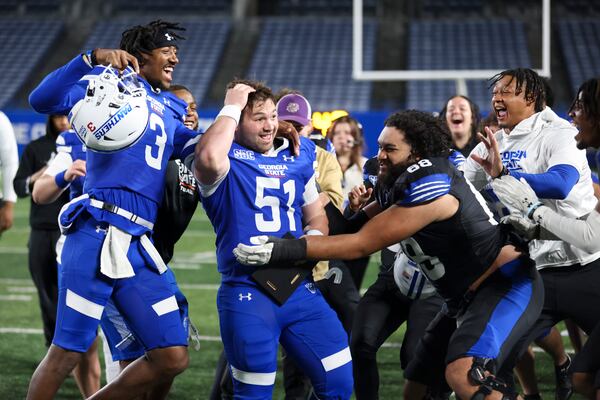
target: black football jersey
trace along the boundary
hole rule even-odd
[[[454,299],[463,295],[471,284],[489,268],[507,241],[507,236],[494,219],[482,198],[448,159],[444,158],[423,159],[409,167],[395,182],[392,188],[377,187],[377,200],[385,209],[393,204],[403,207],[410,207],[429,202],[447,194],[454,196],[459,202],[459,209],[450,219],[432,223],[401,243],[404,253],[418,265],[442,297],[447,300]]]
[[[175,244],[179,239],[187,227],[197,207],[199,200],[199,195],[195,179],[192,172],[179,160],[170,160],[167,165],[164,196],[161,206],[159,207],[157,219],[154,228],[154,244],[165,263],[168,263],[172,259]]]

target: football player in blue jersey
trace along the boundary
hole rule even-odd
[[[109,115],[99,132],[122,135],[125,128],[135,128],[138,137],[124,148],[116,148],[111,151],[92,151],[88,146],[84,195],[74,199],[64,208],[59,218],[66,239],[60,256],[58,323],[52,346],[36,370],[29,385],[28,399],[52,398],[70,371],[94,339],[105,304],[111,299],[147,353],[126,368],[116,380],[99,391],[92,398],[133,398],[147,391],[150,387],[167,382],[188,367],[187,334],[184,328],[176,299],[167,281],[160,276],[167,268],[152,244],[150,237],[164,191],[165,169],[169,158],[181,158],[192,152],[197,140],[197,133],[183,126],[186,104],[165,90],[171,85],[173,70],[179,61],[177,57],[177,40],[182,38],[177,32],[183,30],[178,24],[154,21],[146,25],[134,27],[123,32],[120,49],[96,49],[76,57],[66,65],[48,75],[30,95],[30,103],[36,111],[44,113],[72,114],[72,120]],[[137,79],[129,72],[135,91],[126,91],[128,83],[108,67],[122,71],[129,67],[139,73]],[[80,137],[96,129],[93,123],[84,123],[76,130]],[[126,114],[136,105],[135,115],[146,115],[145,119],[130,119]],[[88,100],[95,96],[102,99],[102,107]],[[98,140],[110,149],[112,143],[98,135]],[[58,186],[65,186],[64,176],[56,181]],[[111,108],[124,104],[116,113]]]
[[[238,242],[252,244],[255,236],[266,234],[281,236],[289,232],[296,237],[328,234],[327,219],[316,188],[314,171],[315,145],[309,139],[301,138],[299,155],[294,155],[287,139],[275,138],[278,122],[274,96],[270,89],[260,83],[251,81],[234,81],[228,85],[223,108],[215,121],[202,137],[196,149],[193,169],[199,184],[203,206],[216,231],[217,261],[222,280],[217,299],[222,339],[233,377],[235,398],[270,399],[275,381],[278,342],[282,344],[287,353],[309,377],[318,399],[349,399],[352,391],[352,365],[347,335],[333,310],[328,305],[310,278],[302,280],[293,278],[288,299],[279,304],[251,278],[257,268],[237,263],[232,251]]]
[[[443,376],[459,398],[466,399],[480,399],[497,396],[516,397],[509,387],[494,375],[539,315],[542,303],[540,279],[531,260],[496,222],[480,196],[448,160],[450,152],[448,135],[440,134],[441,123],[429,114],[416,111],[406,111],[393,114],[385,121],[385,126],[379,137],[380,189],[377,193],[377,202],[360,210],[356,217],[364,220],[375,214],[378,208],[384,210],[370,219],[358,233],[316,238],[308,236],[289,240],[263,236],[255,239],[258,245],[239,244],[234,251],[239,262],[250,265],[336,258],[348,259],[361,257],[401,241],[404,253],[417,264],[445,301],[444,307],[429,326],[405,372],[406,378],[428,384],[427,379]],[[422,398],[425,392],[404,394],[409,398]]]

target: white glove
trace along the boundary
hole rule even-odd
[[[535,239],[539,239],[540,230],[539,225],[533,222],[527,218],[521,216],[517,214],[512,214],[502,218],[500,223],[512,225],[519,234],[529,241]]]
[[[542,204],[533,190],[526,181],[522,178],[518,181],[514,176],[506,175],[498,179],[493,179],[492,184],[495,193],[503,204],[505,204],[512,214],[516,212],[526,217],[532,218],[533,212]]]
[[[239,263],[246,265],[265,265],[270,261],[274,244],[273,242],[267,243],[269,238],[265,235],[260,236],[255,236],[250,238],[250,242],[254,245],[247,245],[240,243],[233,249],[233,253]]]

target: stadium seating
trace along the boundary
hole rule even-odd
[[[410,24],[407,66],[409,70],[472,69],[498,69],[519,67],[531,67],[524,27],[521,21],[495,19],[489,20],[460,21],[454,20],[417,21]],[[408,81],[407,86],[407,107],[438,112],[442,108],[445,100],[456,93],[455,81]],[[484,110],[489,110],[490,96],[487,82],[483,80],[467,80],[468,95]]]
[[[600,22],[596,19],[580,19],[562,20],[558,22],[559,39],[569,80],[573,96],[581,83],[587,79],[600,76]]]
[[[353,2],[352,0],[278,0],[276,8],[277,14],[284,16],[285,15],[294,14],[307,15],[316,14],[339,15],[340,13],[345,14],[349,14],[352,12]],[[375,8],[376,4],[376,0],[363,0],[363,12],[372,12]]]
[[[370,109],[372,83],[352,81],[352,23],[350,18],[331,18],[266,18],[261,33],[247,76],[252,79],[265,80],[275,90],[287,87],[299,90],[309,99],[314,110],[327,110],[341,108],[356,111],[365,111]],[[373,69],[375,57],[375,43],[376,25],[374,21],[366,19],[364,26],[364,45],[363,64],[365,69]]]
[[[192,91],[198,102],[202,105],[202,100],[209,88],[225,45],[231,25],[229,19],[213,17],[209,18],[186,19],[178,18],[182,25],[186,27],[186,31],[182,33],[187,39],[180,42],[180,64],[176,67],[174,83],[185,85]],[[112,48],[119,45],[121,34],[125,29],[136,24],[144,24],[148,22],[147,18],[135,17],[123,18],[125,17],[102,21],[97,25],[82,50],[91,48],[106,47]]]
[[[0,18],[0,43],[2,43],[3,54],[0,58],[0,88],[0,108],[5,106],[13,97],[48,51],[50,47],[55,41],[63,28],[62,22],[44,19],[25,17]]]
[[[122,11],[163,12],[173,12],[175,3],[171,0],[112,0],[111,4],[113,11],[117,12]],[[176,3],[176,10],[179,12],[228,12],[231,8],[232,0],[178,0]]]

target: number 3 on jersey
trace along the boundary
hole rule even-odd
[[[255,213],[255,219],[256,227],[261,232],[276,232],[280,231],[282,222],[280,212],[281,207],[280,196],[265,195],[265,189],[283,190],[283,194],[287,195],[286,208],[286,212],[289,223],[289,231],[296,231],[296,223],[294,214],[295,210],[292,206],[295,196],[295,182],[292,180],[287,180],[281,185],[282,181],[278,178],[262,177],[256,177],[256,192],[255,205],[260,208],[269,207],[271,210],[272,220],[266,220],[264,213]]]
[[[160,135],[156,136],[155,144],[158,146],[156,158],[152,154],[152,148],[150,145],[146,145],[145,150],[145,159],[148,165],[153,168],[157,170],[161,170],[162,164],[162,159],[166,144],[167,140],[167,135],[165,131],[164,123],[161,117],[154,113],[151,113],[149,121],[149,128],[153,131],[155,131],[157,127],[160,128]]]

